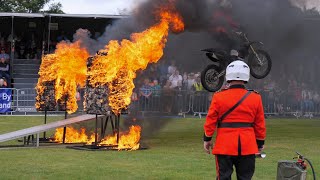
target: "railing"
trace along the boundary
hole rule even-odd
[[[36,96],[36,91],[37,90],[28,88],[25,88],[21,89],[17,89],[17,111],[22,112],[36,112],[35,104],[36,102],[35,98]]]
[[[206,91],[194,91],[172,90],[166,90],[164,89],[159,91],[154,91],[149,98],[137,95],[137,98],[133,99],[128,109],[128,113],[159,113],[183,116],[188,115],[196,115],[201,117],[207,114],[213,94]],[[297,118],[303,117],[310,118],[320,114],[320,102],[312,100],[298,100],[286,94],[279,97],[271,98],[269,92],[262,92],[261,95],[266,116],[293,116]],[[11,112],[36,112],[35,103],[36,92],[35,89],[25,88],[26,89],[4,88],[6,89],[10,89],[12,95],[11,102]],[[83,111],[82,101],[78,101],[79,111]]]

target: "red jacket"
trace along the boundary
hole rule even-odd
[[[216,141],[212,152],[213,154],[234,155],[246,155],[258,153],[258,147],[257,142],[261,146],[263,145],[266,136],[266,132],[264,114],[261,96],[255,92],[251,93],[241,104],[222,120],[222,123],[234,124],[237,123],[252,123],[252,127],[225,127],[217,128],[217,122],[219,117],[221,116],[240,100],[247,92],[247,91],[243,85],[232,85],[230,88],[214,94],[204,126],[205,135],[204,140],[208,142],[216,131],[217,131]]]

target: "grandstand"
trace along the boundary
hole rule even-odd
[[[20,111],[35,111],[34,107],[36,94],[34,89],[38,79],[38,73],[41,62],[41,58],[43,55],[53,51],[59,40],[59,36],[64,35],[66,39],[72,40],[73,36],[77,29],[81,28],[89,30],[93,36],[98,36],[102,34],[107,26],[119,18],[124,18],[127,16],[115,15],[105,15],[83,14],[51,14],[29,13],[0,13],[0,21],[1,25],[0,32],[0,36],[5,42],[8,47],[6,52],[10,57],[10,79],[8,83],[9,87],[18,92],[13,94],[19,95],[19,107]],[[17,102],[17,96],[13,97],[14,102],[13,107],[17,107],[16,100]]]

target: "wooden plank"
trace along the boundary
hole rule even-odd
[[[36,126],[29,128],[24,129],[8,133],[0,135],[0,142],[4,142],[7,141],[12,140],[30,135],[35,134],[41,133],[47,131],[51,129],[54,129],[75,123],[83,122],[86,121],[94,119],[96,116],[97,115],[93,115],[85,114],[87,115],[83,115],[67,119],[54,122],[46,124]],[[103,116],[99,114],[98,118]]]

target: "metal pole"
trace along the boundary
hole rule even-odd
[[[116,115],[116,119],[117,129],[117,144],[119,144],[120,134],[119,136],[120,132],[120,127],[119,129],[120,121],[120,114],[118,115]]]
[[[40,135],[41,134],[37,133],[36,143],[36,147],[39,147],[39,139]]]
[[[100,120],[101,130],[101,138],[100,138],[101,140],[104,136],[104,128],[105,122],[104,124],[104,119],[103,116]]]
[[[42,34],[43,32],[42,37],[42,53],[40,59],[42,63],[42,59],[45,53],[45,47],[46,43],[45,45],[46,33],[46,26],[45,26],[47,21],[46,20],[46,16],[44,16],[42,23],[43,23],[42,26],[43,24],[42,28],[43,26]]]
[[[95,128],[95,146],[97,146],[97,137],[98,139],[97,135],[98,131],[97,133],[98,129],[97,131],[98,119],[98,115],[96,114]]]
[[[13,67],[12,69],[13,65],[14,51],[14,33],[13,35],[14,31],[14,16],[12,16],[11,32],[12,38],[10,43],[11,47],[11,51],[10,66],[10,73],[12,77],[13,74]],[[10,81],[10,86],[11,84],[11,79]]]
[[[108,121],[110,116],[108,115],[107,114],[106,119],[104,124],[105,125],[101,127],[104,127],[100,129],[103,129],[103,133],[101,133],[101,138],[104,138],[106,132]],[[114,132],[114,129],[112,129],[112,132]],[[112,120],[111,123],[112,125]]]
[[[68,98],[66,95],[65,102],[65,119],[67,119],[67,98]],[[63,145],[65,143],[66,131],[66,125],[63,130]]]
[[[49,19],[48,30],[48,36],[47,47],[48,45],[47,50],[48,55],[50,52],[50,43],[51,29],[51,15],[49,15]]]
[[[45,108],[45,113],[44,124],[48,123],[47,122],[47,104]],[[46,137],[46,130],[43,134],[43,138],[45,141]]]

